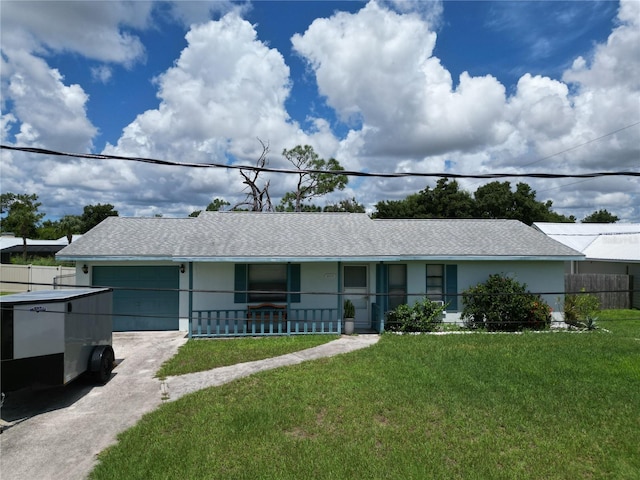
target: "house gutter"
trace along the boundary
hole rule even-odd
[[[177,261],[172,255],[162,256],[117,256],[113,255],[105,256],[84,256],[56,255],[56,259],[61,261],[105,262],[111,261],[115,262],[128,261],[166,261],[173,262]]]
[[[519,256],[515,255],[497,256],[473,256],[439,255],[409,255],[405,256],[371,256],[323,257],[279,257],[255,256],[221,257],[174,257],[171,261],[178,262],[229,263],[250,263],[254,262],[273,263],[293,262],[298,263],[305,263],[320,262],[324,263],[333,262],[391,262],[414,261],[580,261],[585,259],[585,255],[557,256]]]
[[[205,263],[250,263],[254,262],[267,263],[283,263],[290,262],[297,263],[360,262],[392,262],[415,261],[581,261],[586,259],[586,255],[506,255],[502,256],[480,255],[396,255],[392,256],[321,256],[308,257],[286,256],[230,256],[208,257],[173,256],[56,256],[57,260],[66,261],[87,262],[160,261],[180,263],[200,262]]]

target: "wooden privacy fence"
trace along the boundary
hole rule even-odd
[[[631,308],[631,302],[633,287],[633,276],[620,274],[565,274],[565,291],[567,294],[580,292],[584,289],[585,293],[593,294],[599,298],[601,309],[627,309]]]

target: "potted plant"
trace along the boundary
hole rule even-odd
[[[355,309],[354,305],[351,300],[348,299],[344,301],[343,309],[344,331],[345,335],[350,335],[354,333],[354,327]]]

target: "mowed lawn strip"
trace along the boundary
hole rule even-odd
[[[176,355],[163,364],[157,375],[161,378],[208,370],[214,368],[274,357],[310,348],[338,339],[339,335],[292,335],[293,336],[257,337],[216,339],[192,339],[180,347]]]
[[[216,478],[235,479],[362,479],[486,478],[497,479],[603,478],[635,479],[640,469],[640,312],[630,310],[625,319],[607,320],[601,315],[601,325],[611,332],[565,333],[480,334],[436,336],[409,336],[385,335],[377,345],[352,353],[262,373],[187,396],[145,416],[138,425],[119,436],[119,443],[100,454],[100,465],[91,473],[94,479]]]

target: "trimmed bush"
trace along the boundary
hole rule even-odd
[[[426,298],[410,306],[406,304],[400,305],[395,309],[386,313],[385,330],[405,333],[416,332],[430,332],[436,330],[438,326],[442,323],[442,316],[447,306],[430,300]]]
[[[462,299],[464,307],[461,317],[466,327],[473,329],[483,328],[492,331],[516,331],[524,329],[530,329],[541,330],[549,327],[551,320],[551,307],[539,296],[527,291],[526,284],[522,284],[513,279],[502,274],[494,274],[489,276],[488,280],[464,291]]]

